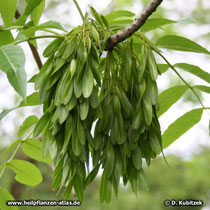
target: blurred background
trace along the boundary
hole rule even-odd
[[[210,210],[210,183],[209,179],[210,171],[210,140],[208,131],[209,115],[204,112],[202,120],[187,133],[182,136],[164,151],[170,167],[167,166],[163,159],[162,155],[152,162],[150,168],[144,167],[150,184],[150,191],[146,192],[140,189],[138,198],[132,193],[129,186],[125,188],[122,185],[117,201],[114,195],[109,206],[100,204],[98,195],[99,184],[98,180],[93,183],[86,189],[84,203],[78,209],[131,209],[135,210],[140,209],[149,209],[153,210],[166,209],[191,209],[192,207],[164,207],[164,200],[169,199],[195,199],[204,201],[204,207],[193,207],[195,209]],[[161,29],[146,33],[146,36],[154,42],[164,35],[169,34],[179,34],[195,41],[210,50],[210,0],[169,0],[165,0],[158,9],[158,11],[151,16],[166,18],[177,21],[177,24],[168,25]],[[14,195],[16,199],[23,199],[62,200],[62,193],[56,197],[56,192],[51,192],[51,168],[45,164],[40,163],[36,163],[43,175],[44,180],[41,184],[35,187],[28,187],[15,182],[14,175],[12,171],[7,170],[0,182],[0,187],[6,188]],[[46,0],[46,7],[40,23],[52,20],[60,22],[68,32],[75,26],[82,23],[81,19],[74,5],[72,0]],[[39,107],[21,108],[12,112],[3,119],[0,123],[0,153],[10,145],[17,137],[18,128],[27,116],[34,114],[40,117],[42,112],[40,105]],[[99,13],[106,14],[114,10],[121,9],[131,10],[138,15],[150,0],[105,0],[101,1],[91,0],[78,0],[83,12],[88,11],[88,5],[94,6]],[[162,132],[174,121],[180,116],[194,108],[199,108],[200,106],[195,96],[188,91],[179,102],[174,105],[164,114],[160,117],[160,121]],[[197,66],[210,73],[210,59],[208,55],[163,50],[165,56],[172,64],[180,62],[190,63]],[[6,75],[0,71],[0,113],[3,109],[15,107],[20,102],[20,98],[9,84]],[[158,87],[160,92],[168,88],[182,83],[172,71],[168,71],[158,78]],[[27,57],[26,70],[29,80],[38,70],[38,69],[27,44],[21,44]],[[186,80],[192,85],[209,85],[201,80],[196,78],[189,74],[182,71],[181,73]],[[38,41],[38,50],[41,56],[45,47],[50,43],[51,39]],[[210,107],[210,97],[206,94],[202,93],[201,97],[206,107]],[[20,12],[24,10],[25,0],[18,0]],[[33,92],[33,86],[31,83],[28,87],[28,95]],[[73,207],[53,207],[53,209],[69,209]],[[21,158],[26,158],[20,151],[18,155]],[[163,61],[157,57],[158,63],[163,63]],[[21,209],[31,209],[31,207],[21,207]],[[44,207],[36,207],[36,209],[41,209]],[[72,200],[77,199],[73,195]],[[42,61],[45,61],[42,56]]]

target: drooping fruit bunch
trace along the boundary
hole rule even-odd
[[[116,197],[121,176],[125,185],[130,182],[133,192],[137,193],[138,183],[147,186],[141,160],[146,159],[147,164],[161,152],[162,144],[160,128],[156,113],[158,106],[158,92],[156,82],[158,71],[154,56],[150,47],[145,41],[141,42],[140,48],[137,53],[135,44],[133,40],[139,39],[138,35],[118,44],[112,51],[103,52],[106,46],[106,42],[109,36],[113,31],[105,17],[98,15],[93,9],[95,20],[89,19],[81,26],[74,29],[63,38],[56,39],[45,49],[44,54],[48,59],[42,68],[36,79],[35,86],[39,91],[44,113],[35,127],[34,132],[35,137],[42,135],[42,148],[44,157],[49,153],[54,161],[55,169],[53,173],[54,180],[52,190],[66,186],[64,197],[68,198],[73,187],[79,200],[83,201],[83,192],[86,186],[92,182],[98,173],[100,166],[103,170],[100,185],[100,201],[110,203],[112,188],[113,187]],[[106,39],[102,46],[100,40],[104,40],[104,36]],[[92,169],[89,173],[89,164]]]

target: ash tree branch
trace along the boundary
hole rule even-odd
[[[40,71],[42,67],[42,62],[39,54],[36,48],[29,42],[28,43],[34,58],[39,69]],[[15,17],[15,19],[17,19],[21,16],[18,10],[16,10]]]
[[[111,50],[119,43],[125,40],[131,36],[142,27],[145,22],[153,12],[155,12],[157,8],[162,2],[164,0],[152,0],[144,9],[142,13],[133,21],[133,23],[124,29],[119,31],[115,34],[111,36],[110,37],[107,44],[107,50]]]

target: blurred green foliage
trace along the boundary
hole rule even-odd
[[[167,160],[169,163],[170,167],[167,166],[162,157],[156,158],[148,169],[146,167],[146,172],[150,186],[150,191],[146,192],[140,189],[137,198],[131,191],[130,187],[123,188],[123,184],[120,190],[118,199],[115,198],[113,192],[113,197],[109,205],[101,205],[99,201],[98,188],[99,190],[99,184],[98,180],[92,183],[90,187],[87,188],[84,201],[80,207],[74,207],[78,209],[93,210],[97,209],[102,210],[108,209],[125,210],[129,209],[130,210],[162,210],[166,209],[171,210],[177,210],[181,209],[185,210],[192,209],[190,206],[176,207],[174,206],[164,207],[164,201],[173,199],[177,200],[181,199],[184,200],[186,199],[203,200],[206,206],[210,200],[210,183],[209,181],[210,167],[209,163],[210,159],[210,147],[203,147],[200,153],[193,156],[188,160],[183,160],[182,158],[172,155],[167,156]],[[52,171],[50,167],[42,163],[36,163],[41,170],[43,175],[43,182],[39,185],[35,187],[30,187],[22,185],[20,197],[19,199],[24,200],[36,199],[43,200],[62,200],[62,193],[57,196],[55,192],[52,192],[50,188],[52,180],[51,177]],[[14,180],[14,175],[11,171],[7,170],[1,180],[0,186],[10,190]],[[74,208],[72,207],[58,207],[52,207],[56,210]],[[29,210],[33,207],[27,206],[29,207],[22,207],[19,209]],[[75,200],[77,199],[73,194],[69,200]],[[201,205],[193,208],[197,210],[202,209]],[[37,207],[35,209],[40,210],[44,207]]]

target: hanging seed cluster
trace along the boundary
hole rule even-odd
[[[35,86],[39,91],[44,113],[36,125],[34,131],[34,138],[42,134],[42,155],[47,156],[49,152],[54,161],[55,169],[53,173],[53,190],[65,188],[64,197],[68,199],[73,187],[79,200],[83,201],[83,192],[86,186],[92,182],[98,173],[100,167],[104,170],[100,182],[100,201],[110,203],[112,187],[116,196],[118,195],[118,188],[121,176],[125,185],[129,182],[133,192],[137,193],[139,184],[147,188],[146,181],[142,165],[142,159],[146,159],[147,164],[161,152],[161,136],[159,123],[156,114],[158,106],[158,92],[156,82],[158,71],[154,56],[150,47],[147,43],[143,43],[141,53],[136,52],[132,38],[120,43],[111,51],[101,54],[105,45],[101,47],[100,40],[108,35],[104,31],[111,32],[104,17],[99,15],[94,11],[97,21],[85,23],[66,35],[64,39],[60,38],[53,41],[44,51],[44,56],[48,58],[36,79]],[[93,168],[89,173],[89,159]]]

